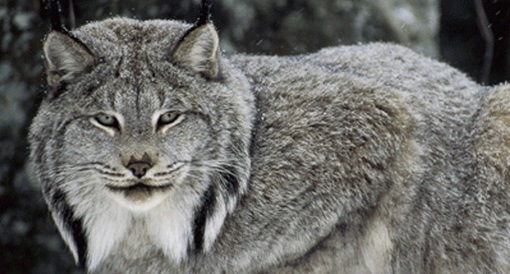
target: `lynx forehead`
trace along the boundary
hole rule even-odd
[[[238,55],[224,56],[219,49],[218,35],[206,11],[194,25],[168,20],[141,21],[119,18],[91,23],[69,32],[62,29],[49,33],[44,42],[48,92],[30,128],[31,157],[46,200],[59,231],[77,261],[94,273],[323,273],[510,272],[510,188],[506,155],[510,155],[506,117],[510,105],[509,86],[481,87],[456,70],[395,45],[375,44],[325,49],[315,54],[287,57]]]

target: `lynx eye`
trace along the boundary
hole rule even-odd
[[[169,128],[179,123],[183,120],[184,116],[184,114],[179,112],[173,111],[169,111],[164,113],[159,116],[157,121],[156,126],[158,130],[162,130],[164,132]]]
[[[157,121],[158,126],[162,126],[166,125],[171,124],[177,120],[180,116],[180,114],[176,112],[170,111],[163,114],[159,117],[158,122]]]
[[[93,118],[100,124],[100,125],[111,128],[119,129],[119,123],[117,119],[112,115],[106,114],[100,114]]]

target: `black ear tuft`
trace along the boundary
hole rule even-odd
[[[51,24],[51,30],[59,32],[66,34],[68,34],[68,30],[66,28],[63,24],[61,18],[62,11],[61,9],[61,5],[59,0],[50,0],[49,3],[49,12]]]
[[[198,19],[196,23],[195,24],[196,26],[200,26],[211,22],[211,11],[212,3],[208,0],[202,0],[201,8],[200,10]]]

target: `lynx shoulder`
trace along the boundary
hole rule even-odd
[[[396,45],[376,44],[330,48],[309,55],[282,57],[275,56],[223,55],[215,28],[209,21],[194,25],[168,20],[141,21],[119,18],[87,24],[69,33],[52,31],[43,42],[49,90],[30,129],[31,158],[55,223],[77,262],[82,263],[90,272],[153,273],[246,273],[263,272],[296,273],[395,272],[510,272],[510,189],[508,163],[510,155],[510,86],[481,87],[453,68]]]

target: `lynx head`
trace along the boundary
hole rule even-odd
[[[72,32],[53,31],[46,37],[44,48],[49,92],[32,124],[30,135],[33,162],[54,220],[76,259],[92,270],[123,240],[134,222],[141,223],[152,243],[171,259],[179,262],[194,253],[205,252],[211,247],[227,214],[234,209],[238,198],[246,188],[250,169],[249,148],[254,107],[248,84],[240,72],[221,57],[216,30],[208,20],[193,26],[175,21],[140,21],[118,18],[85,25]]]

